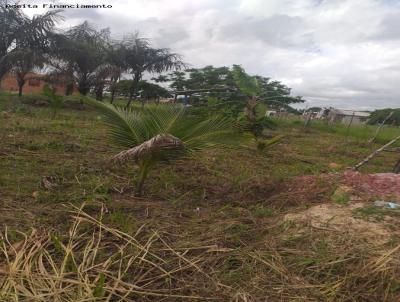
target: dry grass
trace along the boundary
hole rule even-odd
[[[33,230],[30,234],[18,233],[22,239],[12,243],[6,231],[2,236],[0,253],[0,301],[149,301],[204,300],[215,299],[223,286],[207,274],[202,268],[205,262],[205,252],[211,247],[203,247],[175,250],[155,231],[145,234],[143,228],[139,228],[134,236],[102,224],[102,218],[106,208],[102,205],[99,219],[87,214],[83,206],[72,210],[73,222],[65,239],[48,232]],[[212,294],[208,297],[198,295],[200,279]],[[196,285],[192,283],[193,278],[197,278]],[[219,252],[214,249],[212,253]]]
[[[301,234],[272,239],[263,246],[249,251],[247,255],[237,254],[235,261],[241,272],[239,277],[246,278],[246,284],[243,290],[248,301],[340,301],[369,302],[384,301],[400,301],[399,282],[400,272],[399,268],[400,260],[399,245],[392,248],[377,248],[364,242],[354,234],[341,233],[341,235],[308,229]],[[253,271],[250,276],[245,274],[246,267],[252,267]]]

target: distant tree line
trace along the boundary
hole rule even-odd
[[[398,126],[400,125],[400,109],[396,109],[386,108],[388,109],[382,109],[373,111],[368,121],[368,124],[372,124],[373,125],[382,123],[385,119],[387,119],[385,123],[385,124],[389,125]],[[387,118],[392,111],[394,113],[388,118]]]

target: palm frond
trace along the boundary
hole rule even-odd
[[[109,131],[111,139],[116,145],[127,148],[131,148],[140,144],[147,139],[144,135],[145,130],[142,123],[140,115],[136,112],[132,111],[128,109],[122,109],[114,106],[110,104],[99,102],[89,98],[85,98],[85,102],[90,105],[95,107],[99,111],[102,113],[105,122],[109,128]]]
[[[129,153],[140,154],[137,150],[148,145],[150,141],[154,144],[156,141],[160,141],[160,137],[174,137],[181,141],[186,152],[192,153],[206,148],[227,145],[234,145],[237,143],[238,133],[232,126],[231,121],[225,118],[219,117],[214,117],[204,120],[200,120],[186,115],[184,107],[180,106],[167,105],[163,106],[148,106],[148,108],[135,110],[116,107],[112,105],[99,102],[92,100],[88,100],[88,103],[96,107],[103,115],[105,121],[109,128],[111,137],[119,146],[131,149],[135,147],[143,146]],[[151,140],[158,136],[158,140]]]
[[[241,66],[237,65],[233,65],[232,72],[234,80],[236,84],[241,91],[249,96],[256,96],[259,92],[259,85],[257,77],[248,75]]]
[[[130,149],[121,152],[112,158],[119,162],[123,162],[129,159],[133,159],[136,163],[147,158],[154,160],[156,158],[166,160],[176,156],[178,153],[184,149],[183,144],[181,140],[171,135],[159,134],[147,141],[146,141],[139,145]]]

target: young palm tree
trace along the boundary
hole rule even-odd
[[[244,137],[234,130],[229,119],[218,117],[210,118],[206,120],[200,120],[188,115],[183,107],[163,105],[134,110],[116,107],[110,104],[87,99],[88,103],[96,107],[103,115],[105,121],[109,128],[112,141],[119,146],[126,149],[113,157],[115,161],[122,162],[131,160],[139,166],[139,174],[136,183],[136,192],[138,196],[142,195],[144,182],[149,172],[153,167],[162,162],[170,162],[179,158],[184,158],[204,149],[220,146],[238,145],[238,139]]]

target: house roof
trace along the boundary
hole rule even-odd
[[[334,112],[341,115],[348,116],[352,116],[354,113],[354,116],[361,117],[368,117],[372,114],[370,112],[362,111],[358,111],[343,109],[334,109]]]

